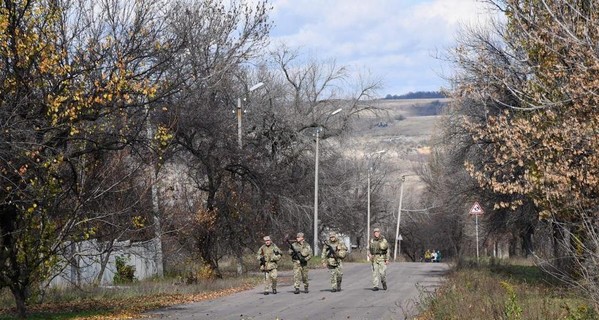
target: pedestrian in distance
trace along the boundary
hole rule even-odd
[[[277,272],[278,262],[281,258],[281,252],[277,246],[272,242],[270,236],[263,236],[264,243],[258,251],[258,259],[260,262],[260,269],[264,274],[265,278],[264,281],[265,287],[264,291],[264,295],[268,295],[272,291],[273,295],[277,293]]]
[[[432,256],[431,252],[428,248],[425,252],[424,257],[424,261],[427,262],[431,262]]]
[[[336,232],[330,232],[328,241],[324,241],[321,257],[323,266],[328,268],[331,275],[330,280],[333,292],[341,291],[341,285],[343,273],[342,270],[342,261],[347,255],[348,250],[344,243],[338,239]]]
[[[379,228],[373,228],[373,238],[370,240],[368,256],[372,266],[372,275],[373,291],[379,291],[379,280],[383,290],[387,290],[386,269],[390,259],[389,246],[388,242],[381,233]]]
[[[288,240],[287,241],[290,246],[289,253],[291,256],[293,264],[294,280],[294,293],[299,295],[300,291],[300,285],[303,283],[305,293],[309,293],[308,270],[308,262],[312,256],[312,250],[310,246],[304,239],[304,233],[300,232],[296,234],[296,241],[292,241]]]

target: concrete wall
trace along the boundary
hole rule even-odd
[[[101,267],[100,261],[106,259],[107,253],[102,253],[111,243],[101,243],[95,240],[90,240],[69,245],[70,250],[61,258],[61,270],[57,270],[56,276],[50,282],[50,286],[88,285],[93,283],[100,273]],[[148,241],[131,243],[131,241],[117,242],[112,245],[113,249],[109,254],[107,265],[99,285],[112,285],[114,276],[116,273],[116,257],[121,257],[126,261],[126,265],[134,266],[135,270],[135,278],[139,280],[151,277],[157,274],[158,269],[155,262],[157,239],[153,239]]]

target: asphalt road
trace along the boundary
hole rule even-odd
[[[344,263],[342,292],[331,292],[328,269],[314,269],[309,271],[310,293],[293,294],[292,272],[279,272],[278,294],[263,295],[263,284],[252,289],[214,300],[175,306],[147,313],[150,318],[187,320],[196,319],[234,319],[238,320],[257,319],[277,319],[281,320],[306,319],[314,320],[321,319],[409,319],[419,313],[418,306],[421,298],[432,292],[439,286],[449,266],[443,263],[390,263],[387,269],[388,290],[372,291],[370,264],[360,263]]]

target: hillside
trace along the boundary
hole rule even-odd
[[[437,123],[441,118],[442,109],[447,103],[449,99],[415,99],[413,100],[377,100],[377,106],[380,110],[378,115],[370,114],[362,117],[356,122],[354,132],[341,143],[348,157],[367,162],[365,155],[382,150],[387,150],[381,156],[379,164],[384,164],[385,177],[383,183],[383,188],[377,191],[383,193],[383,198],[388,200],[388,210],[392,212],[397,210],[398,188],[403,175],[410,176],[405,181],[404,205],[408,208],[420,207],[417,203],[425,186],[416,174],[426,163],[430,154],[430,138],[438,127]]]
[[[363,116],[357,121],[354,132],[346,142],[346,148],[358,152],[363,155],[380,150],[387,150],[387,157],[391,159],[412,161],[416,159],[422,160],[430,153],[430,138],[436,128],[436,123],[440,119],[443,106],[447,104],[447,99],[416,99],[412,100],[377,100],[377,106],[380,110],[378,115],[370,114]],[[408,170],[412,167],[405,163],[399,169]]]

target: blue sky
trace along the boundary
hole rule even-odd
[[[378,92],[381,97],[390,94],[403,94],[416,91],[435,91],[447,86],[441,75],[450,73],[448,66],[433,56],[453,45],[457,31],[460,25],[480,24],[487,20],[488,12],[478,0],[272,0],[273,10],[271,16],[275,26],[271,33],[273,43],[283,42],[292,47],[300,48],[301,52],[323,59],[334,58],[338,64],[349,66],[354,70],[362,72],[368,71],[372,77],[381,79],[385,87]]]

